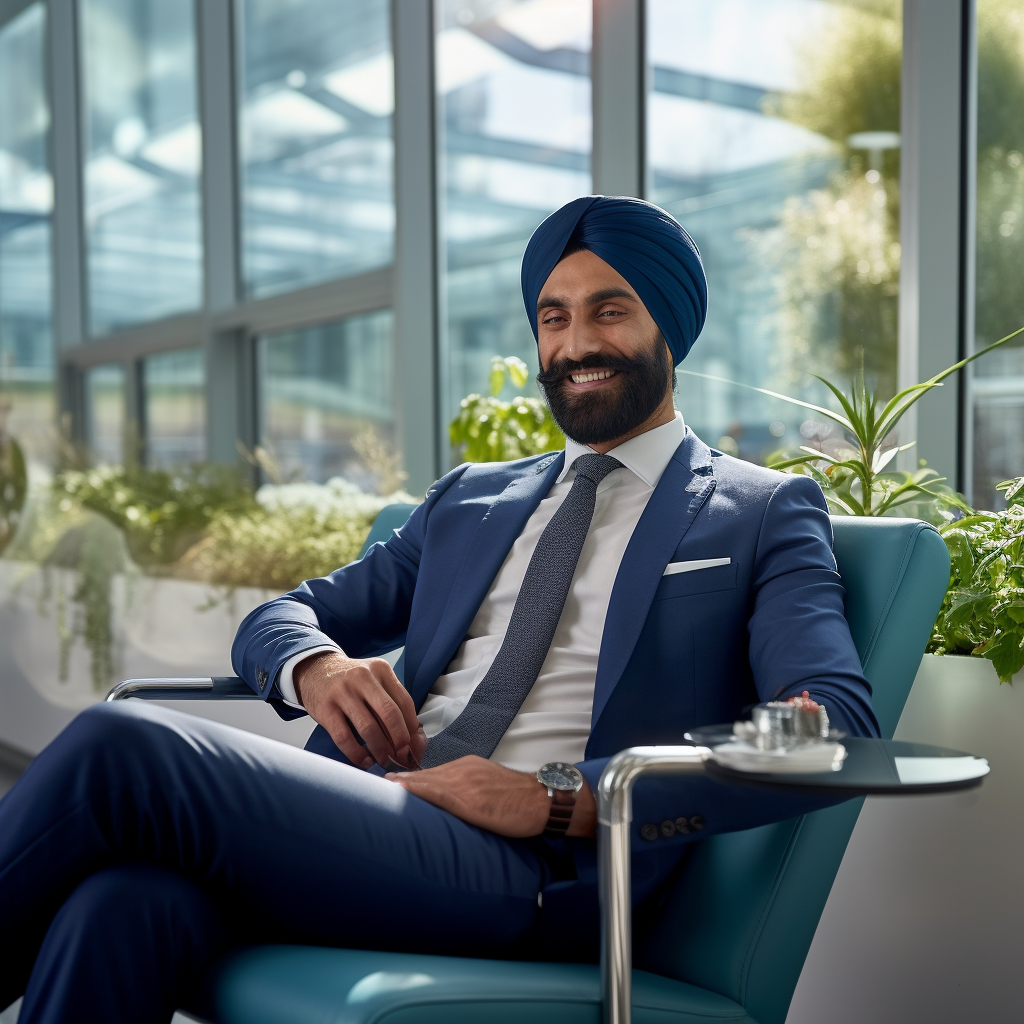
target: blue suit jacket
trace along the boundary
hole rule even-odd
[[[844,594],[833,556],[831,527],[821,490],[808,478],[769,471],[715,452],[688,430],[641,517],[624,554],[611,594],[597,671],[591,734],[580,769],[594,790],[608,757],[633,744],[680,743],[692,727],[734,721],[752,703],[808,692],[826,706],[832,723],[854,735],[878,735],[869,692],[843,612]],[[508,463],[462,465],[437,482],[404,526],[358,561],[254,610],[240,626],[231,654],[235,671],[265,698],[279,703],[273,681],[288,658],[331,639],[353,657],[373,657],[405,644],[405,684],[419,707],[456,652],[514,541],[557,477],[565,455],[560,453]],[[755,826],[822,806],[804,798],[783,797],[695,778],[642,780],[634,795],[634,891],[639,898],[665,878],[694,834],[643,839],[642,825],[698,815],[705,821],[700,835]],[[578,877],[591,883],[596,878],[593,844],[576,842],[574,848]],[[670,562],[726,556],[731,564],[664,576]]]

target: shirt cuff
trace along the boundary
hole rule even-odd
[[[304,660],[316,654],[328,651],[343,653],[337,645],[322,645],[301,652],[289,659],[282,667],[278,676],[277,685],[286,705],[304,710],[300,702],[294,685],[293,674],[295,667]]]

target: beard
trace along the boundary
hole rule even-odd
[[[659,330],[650,345],[632,357],[589,355],[580,361],[566,359],[554,361],[536,376],[555,421],[567,436],[582,444],[606,443],[630,433],[652,416],[664,399],[670,380],[674,375],[664,357],[665,343]],[[570,375],[592,369],[609,369],[617,372],[608,385],[597,390],[571,393],[566,385]]]

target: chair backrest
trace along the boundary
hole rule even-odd
[[[417,506],[413,504],[403,504],[395,503],[385,507],[379,512],[374,521],[359,553],[358,558],[362,558],[374,543],[387,541],[390,537],[392,532],[402,526]]]
[[[655,920],[636,939],[636,966],[721,993],[739,1002],[759,1024],[783,1024],[808,950],[863,801],[857,800],[795,819],[742,832],[713,836],[696,845],[669,889]],[[933,528],[915,520],[833,517],[836,559],[846,592],[845,611],[866,677],[873,687],[873,703],[883,736],[891,738],[912,685],[949,579],[949,556],[943,540]]]

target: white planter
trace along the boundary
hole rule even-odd
[[[962,793],[914,798],[870,798],[865,804],[817,931],[786,1024],[917,1024],[959,1024],[1021,1020],[1024,1015],[1024,972],[1019,968],[1024,932],[1024,672],[1011,685],[1000,685],[991,664],[981,659],[926,655],[895,735],[897,739],[935,743],[988,757],[993,771],[979,789]]]
[[[0,742],[35,755],[81,710],[105,696],[94,689],[90,676],[90,653],[81,639],[72,644],[66,676],[62,681],[55,598],[44,596],[46,579],[37,565],[0,560]],[[208,586],[196,582],[140,576],[129,580],[115,576],[112,589],[112,623],[116,677],[231,675],[230,645],[239,622],[250,610],[274,595],[268,591],[244,587],[210,606],[219,595]],[[313,727],[308,717],[287,724],[261,702],[193,702],[176,702],[168,706],[301,746]],[[52,570],[51,585],[72,592],[75,577],[66,570]]]

